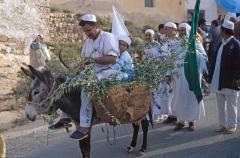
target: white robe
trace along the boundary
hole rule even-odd
[[[176,115],[179,121],[183,121],[192,122],[201,118],[205,116],[205,110],[203,101],[202,101],[199,103],[198,103],[195,95],[192,90],[191,92],[189,89],[189,85],[186,79],[184,70],[184,66],[181,66],[179,72],[179,76],[175,78],[176,84],[174,96],[174,100],[176,111]],[[207,70],[204,70],[206,64],[202,55],[203,54],[201,54],[197,52],[197,56],[198,70],[200,72],[200,76],[199,81],[201,81],[201,77],[202,77],[201,73]],[[183,55],[182,59],[184,62],[184,58],[185,54],[181,54]]]
[[[175,109],[172,105],[173,96],[174,92],[174,82],[172,82],[169,84],[168,84],[164,81],[160,83],[158,88],[154,95],[154,101],[152,105],[153,107],[153,114],[162,114],[171,115],[175,115]],[[181,48],[179,45],[178,41],[175,39],[169,39],[166,43],[165,42],[161,48],[161,55],[159,56],[166,56],[170,55],[171,52],[175,52],[179,53],[180,52],[179,48]],[[166,74],[167,76],[171,76],[172,72],[172,70],[168,70]],[[161,109],[158,108],[160,105]]]

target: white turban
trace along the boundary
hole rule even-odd
[[[181,23],[179,26],[179,28],[185,28],[186,30],[186,37],[189,37],[190,32],[191,28],[191,26],[187,23],[183,22],[185,23]]]
[[[177,29],[177,25],[175,23],[171,22],[167,22],[164,26],[164,27],[168,27],[172,28]]]
[[[146,31],[145,29],[145,34],[148,33],[149,33],[153,36],[155,33],[153,29],[147,29]]]

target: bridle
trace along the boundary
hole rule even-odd
[[[47,108],[49,109],[53,106],[53,102],[54,102],[52,98],[54,95],[56,91],[55,90],[56,84],[57,86],[55,79],[54,80],[53,85],[48,94],[46,98],[40,102],[38,103],[30,101],[27,102],[27,104],[36,105],[40,111],[47,110],[43,108],[44,103],[50,99],[51,101],[50,102],[50,106]]]

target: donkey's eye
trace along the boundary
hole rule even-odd
[[[36,95],[40,93],[39,91],[34,91],[33,95]]]

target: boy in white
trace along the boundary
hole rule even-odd
[[[116,76],[118,80],[119,79],[120,80],[130,78],[133,73],[133,61],[128,51],[128,49],[131,43],[131,39],[127,36],[123,36],[118,38],[119,40],[119,44],[120,56],[116,63],[114,64],[113,64],[111,68],[115,70],[119,70],[122,72]]]

